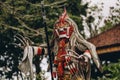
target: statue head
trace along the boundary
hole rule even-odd
[[[63,11],[62,15],[60,15],[58,20],[55,22],[54,27],[55,35],[60,38],[70,38],[71,35],[73,31],[74,26],[73,28],[73,26],[69,20],[69,17],[67,13],[66,9],[64,9],[64,13]]]

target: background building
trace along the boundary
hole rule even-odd
[[[88,41],[89,41],[95,45],[97,50],[98,55],[99,55],[101,60],[109,63],[110,62],[117,62],[118,60],[119,58],[120,60],[120,24],[119,24],[114,27],[96,36],[92,38],[88,39]]]

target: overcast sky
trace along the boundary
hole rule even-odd
[[[102,3],[104,3],[104,4],[103,7],[104,5],[103,10],[103,15],[106,16],[109,14],[109,7],[114,6],[116,5],[114,4],[118,1],[117,0],[85,0],[90,2],[91,1],[91,5],[90,3],[91,7],[93,4],[97,4],[98,5]]]
[[[96,5],[99,7],[101,7],[102,6],[101,3],[103,3],[102,11],[102,12],[94,14],[95,15],[91,14],[95,17],[95,23],[97,23],[99,19],[98,18],[99,15],[103,16],[102,20],[101,21],[99,26],[98,24],[98,27],[102,27],[104,24],[104,19],[109,16],[109,11],[110,9],[108,8],[112,7],[116,7],[116,2],[119,0],[83,0],[83,4],[84,2],[87,3],[85,2],[90,2],[89,7]],[[86,27],[84,27],[84,31],[87,39],[88,38],[89,38],[90,33],[89,32],[88,28]],[[83,22],[83,25],[86,26],[87,26],[87,24]]]

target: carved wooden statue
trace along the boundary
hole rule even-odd
[[[53,70],[53,74],[52,74],[55,79],[57,75],[58,76],[58,80],[69,80],[65,78],[69,76],[72,76],[72,79],[68,78],[71,80],[73,80],[73,77],[76,80],[90,80],[89,76],[88,79],[84,77],[83,79],[81,75],[82,73],[80,75],[80,69],[81,71],[80,67],[83,66],[84,66],[84,70],[85,68],[88,72],[89,71],[91,70],[87,68],[89,67],[90,69],[90,61],[92,58],[95,63],[98,69],[101,70],[101,67],[100,62],[98,56],[96,52],[96,47],[91,43],[84,39],[80,33],[79,33],[77,25],[67,14],[66,10],[64,10],[64,11],[57,21],[55,22],[54,27],[54,37],[51,44],[52,46],[52,50],[55,55],[54,60]],[[78,50],[80,51],[84,53],[80,55],[80,52],[78,52]],[[90,73],[89,74],[90,76]]]

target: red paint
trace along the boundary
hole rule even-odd
[[[42,48],[38,47],[37,54],[37,55],[41,55],[42,53]]]

